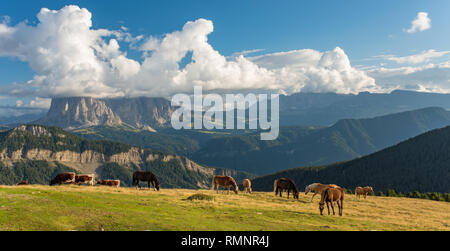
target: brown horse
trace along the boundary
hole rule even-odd
[[[362,196],[363,194],[365,200],[367,195],[370,192],[374,192],[373,188],[369,186],[365,186],[367,187],[357,187],[355,190],[355,196],[359,199],[361,194]]]
[[[136,188],[137,190],[138,186],[140,189],[140,184],[139,186],[140,181],[144,181],[148,182],[148,188],[150,189],[152,183],[155,191],[159,191],[160,189],[160,184],[159,180],[156,175],[149,171],[143,172],[145,171],[135,171],[133,175],[133,179],[132,183]]]
[[[252,194],[250,193],[252,193],[251,182],[249,179],[245,179],[243,180],[244,192]]]
[[[297,187],[295,183],[290,179],[284,178],[280,178],[274,182],[275,191],[275,195],[277,195],[279,192],[280,197],[282,197],[282,192],[283,190],[287,190],[287,198],[289,198],[289,194],[292,189],[294,199],[299,199],[299,192]]]
[[[217,187],[217,194],[220,186],[221,186],[225,188],[228,188],[228,194],[230,190],[230,186],[233,186],[235,194],[238,194],[239,189],[235,181],[232,177],[228,176],[216,176],[213,178],[211,190],[215,190]]]
[[[319,204],[320,214],[323,215],[324,204],[327,203],[328,215],[330,215],[329,203],[331,205],[333,211],[333,215],[335,215],[334,207],[333,203],[336,202],[339,208],[339,215],[342,216],[343,211],[344,191],[342,188],[338,188],[328,187],[322,192],[321,196],[321,200]]]

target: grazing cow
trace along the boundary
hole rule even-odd
[[[25,185],[29,185],[29,184],[28,180],[24,180],[26,181],[23,181],[17,184],[18,186]]]
[[[136,186],[136,188],[140,187],[139,183],[141,182],[139,181],[147,181],[149,189],[151,184],[153,185],[155,191],[159,191],[160,189],[160,184],[159,180],[156,175],[149,171],[146,172],[142,171],[136,171],[133,175],[133,186]]]
[[[71,183],[75,182],[75,178],[76,174],[73,172],[68,172],[64,173],[61,173],[56,176],[55,177],[55,178],[50,181],[50,186],[52,186],[56,184],[60,185],[64,183]]]
[[[244,192],[252,194],[250,193],[252,193],[251,182],[249,179],[245,179],[243,180]]]
[[[331,205],[333,211],[333,215],[335,215],[334,206],[334,202],[336,202],[339,208],[339,216],[342,216],[343,210],[344,191],[342,188],[338,188],[328,187],[322,192],[321,196],[321,200],[319,203],[320,214],[323,215],[324,204],[327,203],[328,215],[330,215],[329,203]]]
[[[94,186],[94,179],[95,175],[93,174],[79,174],[81,175],[76,175],[75,179],[75,183],[79,185],[86,184],[90,186]]]
[[[330,187],[334,188],[338,188],[340,187],[334,184],[326,184],[315,183],[308,185],[305,189],[305,195],[306,195],[310,192],[314,192],[313,197],[312,195],[311,202],[312,202],[315,195],[317,194],[321,194],[326,188]]]
[[[279,192],[280,197],[282,197],[282,192],[283,190],[287,190],[287,196],[289,199],[289,194],[292,189],[294,199],[299,199],[299,192],[297,187],[293,180],[285,178],[280,178],[274,182],[275,191],[275,195],[277,195]]]
[[[98,179],[97,184],[102,185],[109,186],[113,187],[114,186],[118,188],[119,186],[120,188],[120,180],[99,180]]]
[[[362,196],[363,194],[365,200],[367,195],[370,192],[374,192],[373,188],[369,186],[365,186],[367,187],[357,187],[355,190],[355,196],[359,199],[361,194]]]
[[[228,188],[228,194],[231,186],[233,186],[235,194],[238,194],[239,189],[237,184],[233,178],[229,176],[216,176],[213,178],[211,190],[215,190],[217,187],[217,194],[220,186],[221,186],[225,188]]]

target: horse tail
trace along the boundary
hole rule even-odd
[[[324,193],[323,191],[324,194],[323,199],[326,201],[328,199],[329,195],[328,192],[329,194],[329,188],[325,188]]]
[[[277,190],[277,188],[278,180],[277,178],[274,182],[274,191],[276,195],[277,193],[278,188]]]

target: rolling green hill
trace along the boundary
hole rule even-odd
[[[169,153],[165,153],[137,147],[121,143],[104,140],[100,141],[85,139],[67,132],[60,128],[35,125],[24,125],[0,133],[0,184],[12,185],[27,179],[33,184],[47,184],[56,173],[63,171],[74,171],[80,173],[96,173],[100,179],[120,179],[125,187],[131,185],[132,173],[137,170],[151,170],[159,177],[163,187],[180,188],[201,188],[210,187],[212,176],[216,174],[225,174],[232,175],[239,181],[245,178],[255,177],[248,173],[203,166],[196,163],[185,157]]]
[[[198,162],[214,166],[247,171],[259,174],[265,174],[301,166],[315,166],[353,159],[385,148],[430,130],[450,125],[450,112],[440,108],[428,108],[367,119],[348,119],[342,120],[329,127],[281,127],[279,139],[272,141],[261,141],[258,134],[215,138],[208,141],[205,146],[193,154],[192,158]]]
[[[253,186],[255,190],[268,191],[273,189],[273,180],[280,177],[288,177],[294,180],[302,190],[306,185],[317,182],[326,184],[331,183],[340,185],[346,188],[353,189],[357,186],[373,186],[376,191],[381,191],[386,192],[389,188],[403,193],[416,191],[423,192],[439,192],[448,193],[450,189],[450,126],[444,128],[433,130],[402,142],[398,144],[367,156],[355,159],[351,161],[318,167],[306,167],[290,169],[273,174],[260,177],[253,180]]]

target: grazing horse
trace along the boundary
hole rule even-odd
[[[250,193],[252,193],[251,182],[249,179],[245,179],[243,180],[244,192],[252,194]]]
[[[238,190],[238,186],[233,178],[229,176],[216,176],[213,178],[211,190],[216,190],[218,194],[218,191],[220,186],[224,187],[225,188],[223,189],[228,188],[228,194],[230,190],[230,186],[233,186],[235,194],[238,194],[239,188]],[[217,191],[216,189],[217,187]]]
[[[149,189],[150,189],[152,183],[153,186],[155,191],[159,191],[160,189],[160,183],[156,175],[149,171],[146,172],[142,171],[136,171],[133,175],[133,180],[132,184],[136,187],[137,190],[138,186],[140,189],[139,182],[142,181],[147,181]]]
[[[365,200],[367,195],[370,192],[374,192],[373,188],[369,186],[365,186],[367,187],[357,187],[355,190],[355,196],[359,199],[361,194],[362,196],[363,194]]]
[[[276,196],[279,192],[280,197],[282,197],[282,192],[283,190],[287,190],[287,196],[289,199],[289,194],[292,189],[294,199],[299,199],[299,192],[295,183],[290,179],[284,178],[280,178],[274,182],[275,190],[275,194]]]
[[[320,214],[323,215],[324,204],[327,203],[328,215],[330,215],[329,203],[331,205],[333,211],[333,215],[335,215],[334,206],[334,202],[336,202],[339,208],[339,216],[342,216],[343,211],[344,191],[343,189],[338,187],[339,188],[327,187],[321,194],[321,200],[319,204]]]
[[[317,194],[321,194],[326,188],[330,187],[334,188],[338,188],[340,187],[334,184],[326,184],[315,183],[308,185],[305,189],[305,195],[306,195],[310,192],[314,192],[313,197],[312,195],[311,202],[312,202],[315,195]]]

